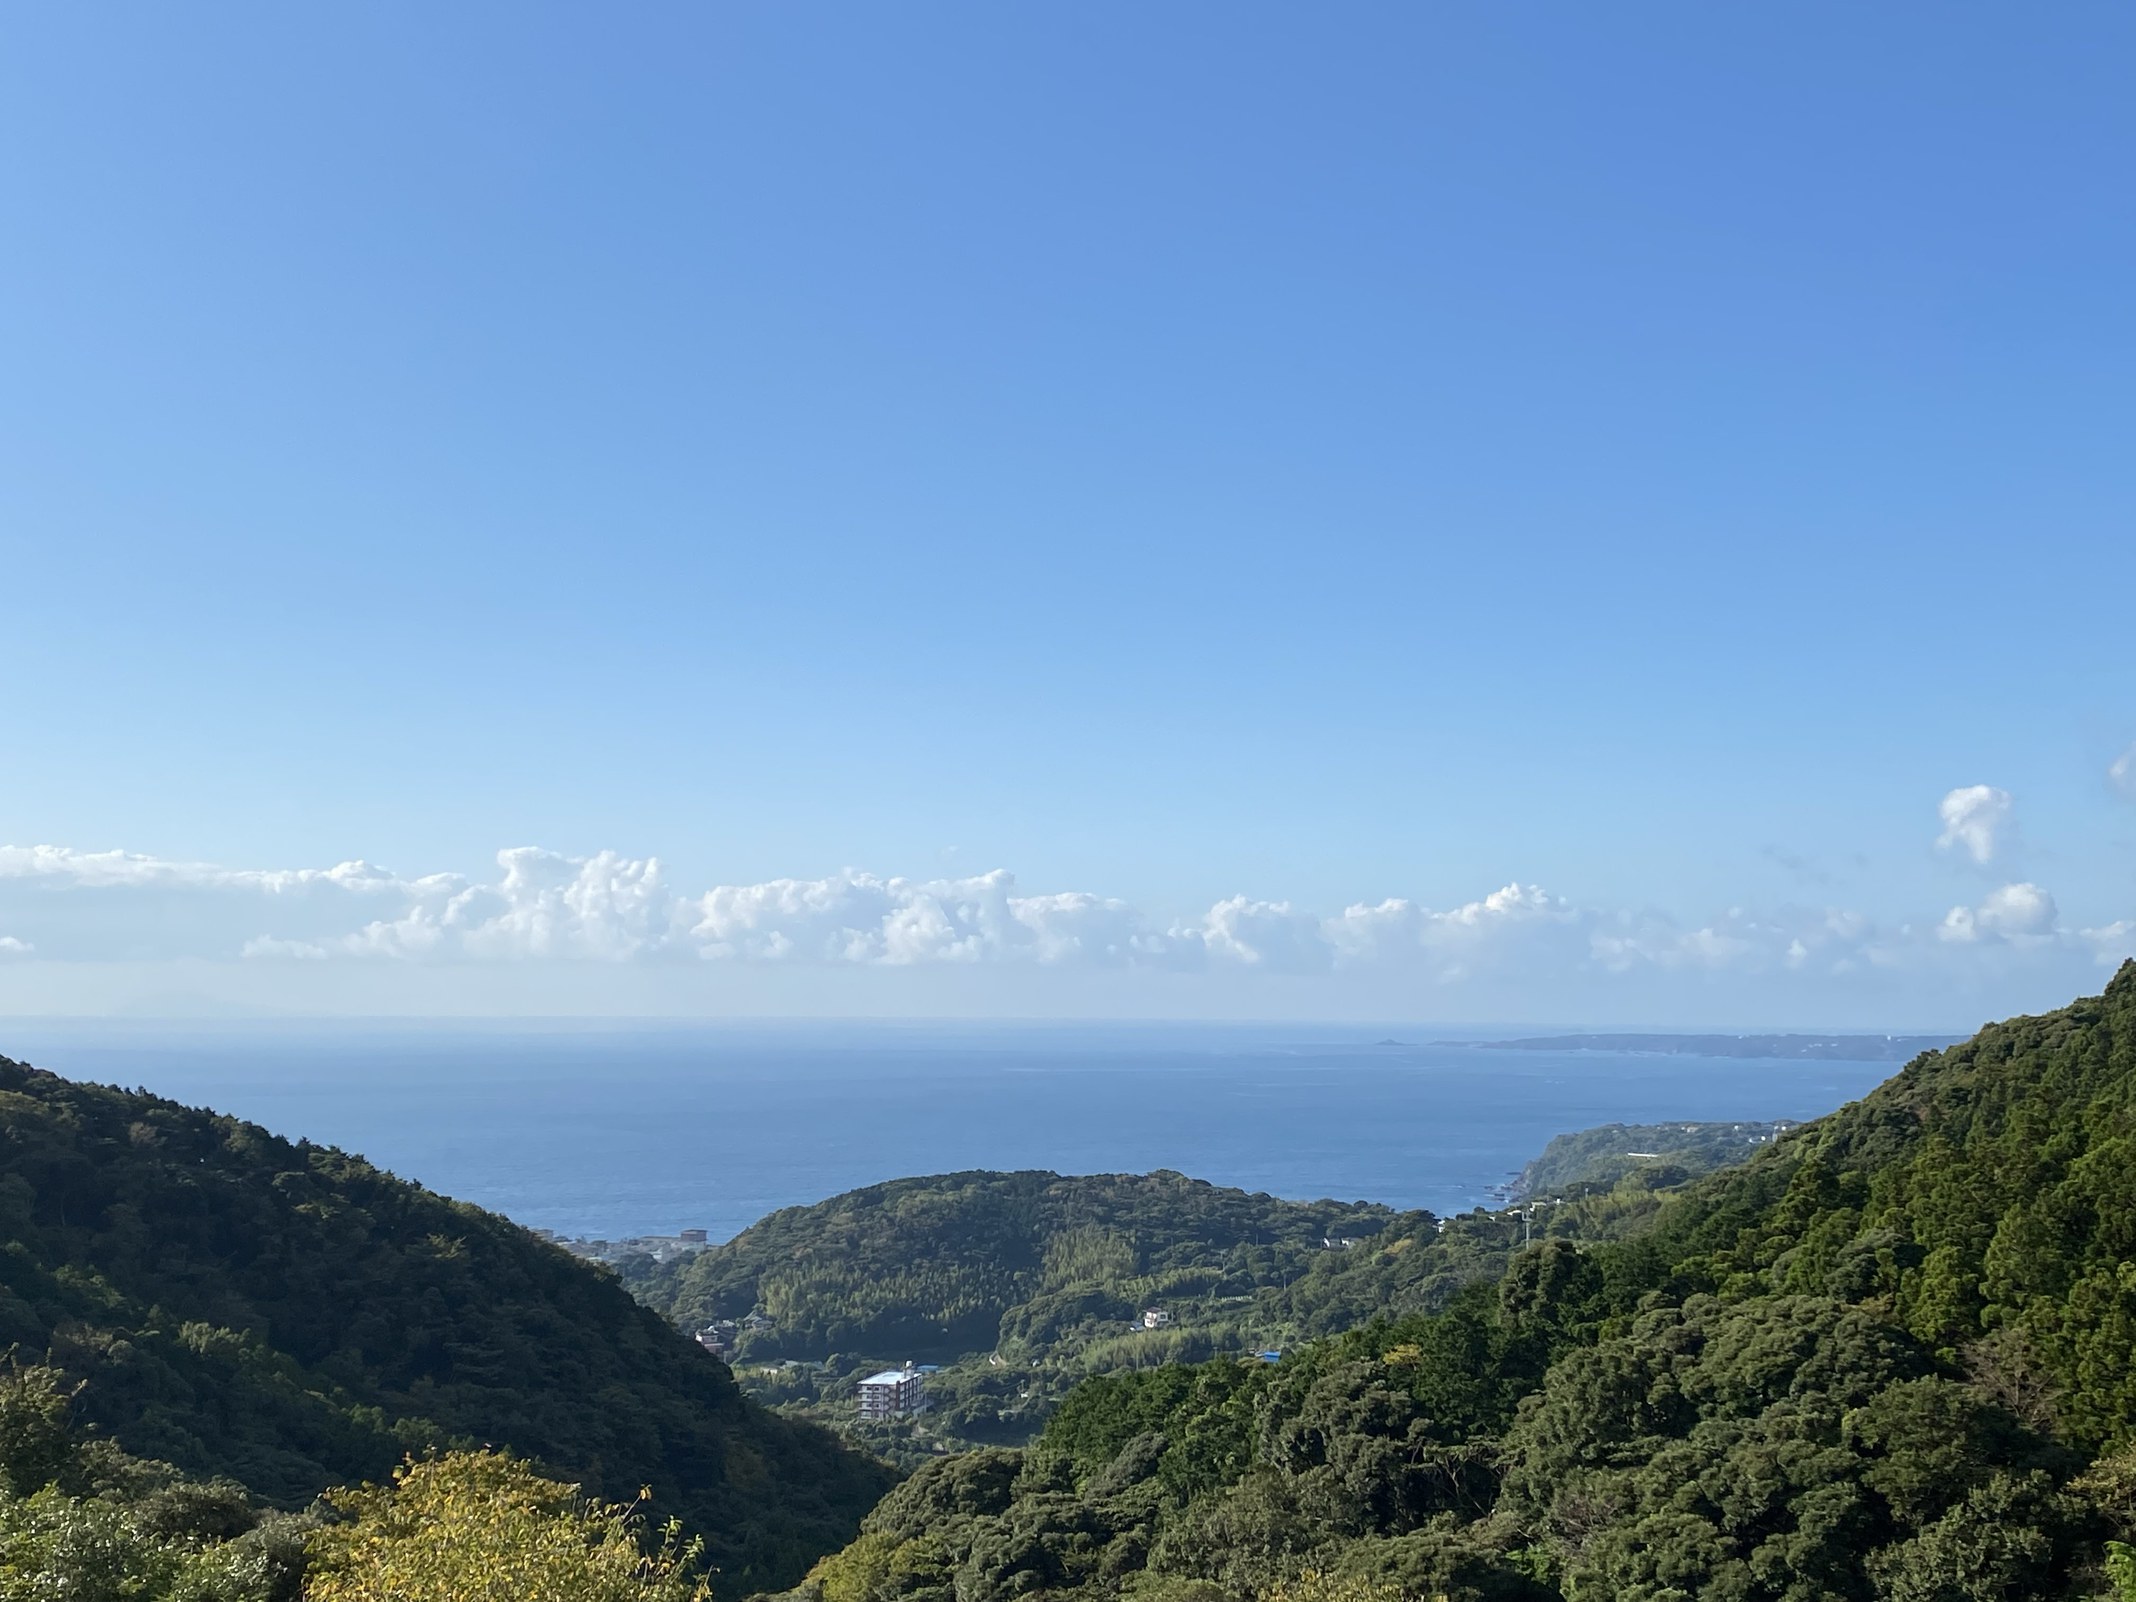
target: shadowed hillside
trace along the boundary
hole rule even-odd
[[[331,1483],[382,1478],[408,1450],[452,1443],[505,1445],[608,1497],[629,1500],[643,1486],[705,1536],[730,1590],[789,1578],[843,1538],[888,1482],[884,1472],[814,1427],[768,1414],[742,1397],[725,1367],[633,1301],[618,1283],[494,1215],[435,1195],[350,1155],[140,1093],[76,1083],[0,1058],[0,1340],[87,1382],[77,1408],[129,1451],[204,1476],[230,1476],[270,1502],[298,1505]]]

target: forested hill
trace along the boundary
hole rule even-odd
[[[1441,1309],[1469,1282],[1495,1280],[1533,1222],[1499,1210],[1447,1219],[1365,1203],[1287,1201],[1170,1174],[1078,1176],[978,1171],[896,1180],[771,1215],[727,1244],[685,1259],[625,1258],[618,1269],[634,1293],[690,1331],[715,1322],[751,1395],[839,1428],[908,1467],[949,1448],[1028,1443],[1066,1390],[1089,1374],[1293,1346],[1370,1320]],[[1687,1137],[1684,1125],[1650,1137],[1678,1152],[1668,1163],[1573,1160],[1555,1167],[1591,1180],[1569,1213],[1590,1236],[1624,1231],[1655,1205],[1654,1190],[1757,1149],[1749,1139],[1770,1126],[1735,1125],[1720,1140]],[[940,1366],[927,1380],[931,1406],[921,1418],[869,1424],[855,1418],[860,1378],[907,1359]],[[1624,1130],[1602,1132],[1598,1151],[1622,1151]]]
[[[1364,1203],[1284,1201],[1171,1174],[1070,1176],[1030,1171],[965,1173],[898,1180],[771,1215],[731,1242],[683,1262],[623,1261],[625,1283],[688,1330],[719,1320],[744,1383],[755,1397],[837,1427],[907,1467],[950,1449],[1029,1443],[1061,1397],[1087,1375],[1282,1348],[1378,1318],[1443,1308],[1466,1284],[1497,1278],[1524,1235],[1524,1221],[1504,1211],[1446,1219]],[[855,1417],[859,1379],[904,1359],[941,1365],[926,1381],[930,1407],[920,1416],[870,1424]],[[1610,1196],[1581,1205],[1612,1228],[1653,1202],[1644,1173]]]
[[[945,1362],[965,1353],[1054,1347],[1086,1326],[1115,1332],[1152,1302],[1179,1310],[1295,1280],[1336,1240],[1376,1238],[1398,1219],[1411,1226],[1420,1218],[1369,1203],[1295,1202],[1218,1186],[1172,1173],[1067,1177],[1047,1171],[974,1172],[895,1180],[771,1214],[724,1245],[668,1265],[632,1265],[639,1294],[686,1326],[762,1312],[772,1325],[746,1342],[743,1352],[816,1360],[841,1351]]]
[[[1767,1156],[1700,1184],[1624,1253],[1674,1288],[1835,1294],[1877,1306],[1931,1349],[1950,1352],[1987,1337],[2025,1346],[2054,1395],[2059,1426],[2086,1450],[2136,1440],[2136,962],[2129,961],[2101,994],[2051,1014],[1990,1025],[1966,1043],[1918,1058],[1862,1101],[1785,1137]]]
[[[826,1602],[1000,1602],[1027,1595],[1154,1602],[1513,1602],[1814,1602],[2135,1601],[2136,1479],[2136,964],[2125,965],[2100,998],[1988,1028],[1969,1042],[1917,1059],[1871,1096],[1657,1202],[1649,1193],[1630,1210],[1644,1225],[1619,1241],[1548,1240],[1515,1256],[1500,1284],[1472,1286],[1441,1313],[1378,1321],[1268,1363],[1234,1359],[1090,1379],[1066,1398],[1030,1451],[975,1454],[924,1468],[871,1514],[861,1540],[820,1567],[808,1590]],[[1591,1230],[1611,1201],[1596,1196],[1545,1215],[1552,1229]]]
[[[86,1384],[76,1407],[129,1451],[204,1476],[230,1476],[267,1501],[298,1505],[329,1484],[382,1478],[408,1450],[458,1442],[507,1446],[604,1495],[628,1501],[643,1486],[707,1537],[728,1591],[788,1578],[844,1539],[888,1480],[821,1429],[771,1415],[741,1396],[725,1367],[640,1306],[612,1279],[498,1217],[399,1180],[354,1156],[137,1092],[79,1084],[0,1058],[0,1346],[49,1361]]]

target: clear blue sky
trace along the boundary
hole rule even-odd
[[[11,693],[0,699],[0,845],[65,849],[0,879],[0,1009],[95,1008],[198,988],[246,1005],[424,1006],[375,972],[465,963],[497,1007],[540,1006],[550,978],[497,979],[503,947],[361,959],[334,942],[420,902],[419,875],[498,886],[500,847],[658,859],[672,895],[858,873],[926,880],[1012,870],[1018,896],[1070,891],[1127,904],[1148,965],[1186,973],[1154,1000],[1033,978],[1018,956],[950,995],[875,975],[841,1001],[841,917],[801,921],[798,953],[692,936],[767,983],[765,1006],[1364,1011],[1373,1016],[1702,1016],[1964,1022],[2094,983],[2136,907],[2136,774],[2108,770],[2135,739],[2136,13],[2125,7],[1280,6],[1227,4],[22,8],[0,34],[0,569]],[[1345,967],[1344,949],[1206,972],[1210,906],[1238,895],[1322,920],[1393,897],[1442,914],[1516,881],[1564,902],[1551,957],[1475,990],[1451,960],[1350,991],[1257,993],[1254,973]],[[1700,932],[1730,913],[1769,932],[1845,912],[1875,929],[1807,960],[1608,957],[1601,926]],[[689,1009],[698,979],[643,977],[682,928],[664,902],[618,952],[521,951],[586,1005]],[[392,876],[351,921],[231,910],[262,887],[206,872],[324,869],[357,858]],[[1980,784],[2009,794],[1984,860],[1937,816],[1947,792]],[[2053,898],[1945,939],[1928,932],[2012,883]],[[77,860],[117,849],[151,861],[152,905]],[[1523,1007],[1521,984],[1564,984],[1573,1000]]]

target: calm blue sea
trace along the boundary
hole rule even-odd
[[[1369,1035],[1274,1027],[1130,1026],[730,1025],[529,1030],[442,1024],[346,1027],[97,1025],[0,1023],[0,1052],[79,1078],[140,1087],[358,1152],[400,1175],[539,1227],[606,1238],[700,1226],[723,1239],[770,1211],[892,1177],[976,1168],[1138,1173],[1161,1168],[1286,1197],[1364,1199],[1448,1213],[1474,1206],[1556,1134],[1611,1121],[1814,1117],[1862,1095],[1893,1066],[1434,1047],[1410,1055],[1372,1053]]]

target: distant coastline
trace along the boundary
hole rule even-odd
[[[1532,1051],[1579,1051],[1728,1058],[1869,1062],[1905,1062],[1925,1052],[1943,1049],[1967,1037],[1951,1035],[1824,1035],[1796,1034],[1698,1035],[1686,1034],[1573,1034],[1492,1041],[1434,1041],[1435,1046],[1459,1046],[1471,1049]]]

